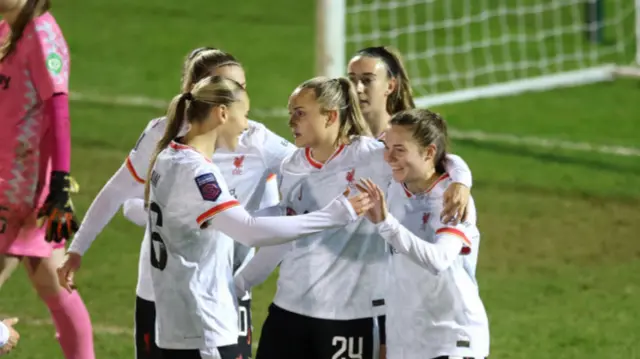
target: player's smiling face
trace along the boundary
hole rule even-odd
[[[363,114],[386,112],[386,104],[388,95],[392,92],[395,87],[395,79],[389,79],[387,68],[380,59],[360,55],[352,58],[348,65],[348,75],[350,80],[354,85],[357,91],[360,105]]]
[[[328,123],[328,116],[316,100],[315,94],[312,89],[298,89],[295,90],[290,97],[288,107],[290,116],[289,125],[294,138],[294,142],[297,147],[314,147],[321,143],[330,135],[327,129]]]
[[[398,182],[405,183],[424,180],[433,167],[433,155],[435,152],[435,147],[431,145],[427,148],[422,148],[414,138],[411,128],[406,126],[392,125],[387,131],[385,139],[385,146],[384,159],[388,163],[392,170],[394,180]]]

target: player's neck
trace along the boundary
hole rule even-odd
[[[217,132],[214,131],[202,134],[195,134],[190,131],[183,138],[184,144],[188,145],[196,150],[206,157],[211,158],[216,149],[217,137]]]
[[[366,116],[366,120],[368,124],[374,138],[378,138],[387,130],[389,126],[389,122],[392,116],[385,111],[387,110],[376,113],[370,113]]]
[[[322,145],[316,146],[311,148],[311,154],[313,158],[320,163],[324,163],[330,159],[335,152],[338,147],[334,144],[327,145]]]
[[[411,193],[416,194],[423,193],[430,189],[433,184],[437,181],[440,176],[441,175],[434,170],[436,169],[431,169],[425,176],[421,176],[421,178],[416,180],[412,181],[405,182],[405,186]]]

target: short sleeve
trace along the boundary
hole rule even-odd
[[[28,66],[32,73],[32,77],[39,97],[43,101],[47,100],[57,93],[68,93],[70,62],[69,53],[67,45],[58,26],[52,18],[40,18],[33,22],[34,27],[29,27],[30,31],[25,34],[27,38],[31,43],[28,62]]]
[[[133,178],[139,183],[144,184],[151,158],[152,155],[156,148],[158,142],[162,137],[164,130],[164,121],[161,119],[153,119],[147,126],[138,139],[134,147],[130,152],[125,161],[126,167]]]
[[[210,219],[222,212],[229,209],[241,205],[230,193],[222,175],[216,170],[214,166],[201,166],[192,172],[190,178],[184,178],[184,184],[188,190],[187,196],[182,200],[188,206],[190,219],[188,220],[194,222],[201,227]]]
[[[273,173],[279,173],[281,164],[286,157],[293,153],[296,149],[295,145],[294,145],[282,137],[274,133],[268,129],[264,127],[264,136],[262,146],[260,146],[267,168]]]

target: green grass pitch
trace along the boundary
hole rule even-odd
[[[490,319],[492,357],[522,359],[639,358],[640,309],[640,157],[542,147],[529,143],[460,139],[453,141],[453,151],[470,163],[474,176],[473,194],[477,203],[482,240],[477,276]],[[312,0],[176,1],[166,0],[54,1],[54,13],[65,33],[72,52],[72,92],[107,96],[138,95],[168,100],[179,91],[180,63],[191,48],[205,45],[216,46],[235,54],[245,65],[253,108],[283,108],[293,87],[314,74],[314,5]],[[622,80],[588,86],[438,107],[453,129],[614,146],[640,148],[640,89],[637,80]],[[118,215],[94,243],[76,280],[94,321],[97,358],[133,358],[132,326],[138,255],[143,231]],[[163,114],[163,110],[73,101],[71,108],[73,135],[73,173],[81,185],[81,193],[74,198],[80,215],[84,213],[97,192],[121,163],[149,119]],[[22,269],[11,278],[0,293],[0,313],[20,316],[21,346],[10,356],[21,359],[62,359],[46,309],[31,288]],[[276,286],[274,276],[253,292],[255,342]],[[253,118],[289,138],[285,117]]]

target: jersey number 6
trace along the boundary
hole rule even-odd
[[[150,217],[152,212],[156,213],[156,218],[155,222],[150,218],[150,223],[155,223],[151,227],[152,230],[150,238],[151,238],[151,255],[150,257],[152,266],[160,270],[164,270],[167,264],[168,257],[166,247],[163,241],[161,235],[157,231],[153,231],[154,227],[162,227],[163,222],[161,209],[157,203],[151,202],[149,206]],[[156,253],[156,244],[159,249],[159,253]]]

